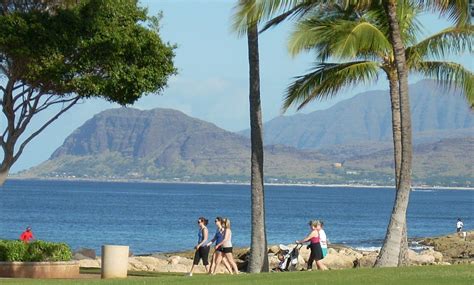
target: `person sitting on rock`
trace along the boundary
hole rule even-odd
[[[32,230],[30,226],[28,226],[24,232],[20,235],[20,240],[24,242],[24,243],[28,243],[32,240],[34,239],[34,234],[33,236]]]
[[[319,220],[314,220],[309,222],[309,224],[311,231],[305,238],[301,240],[297,240],[296,243],[299,244],[305,243],[309,241],[310,243],[309,247],[311,251],[308,261],[307,270],[311,272],[313,262],[316,261],[317,268],[320,270],[327,270],[327,268],[321,260],[323,259],[322,250],[320,242],[320,238],[319,233],[317,229],[321,224]]]

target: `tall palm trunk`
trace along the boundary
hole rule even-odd
[[[395,201],[391,216],[387,230],[385,240],[376,262],[375,266],[387,267],[389,266],[394,267],[399,265],[400,251],[404,229],[406,225],[406,215],[409,199],[411,184],[412,158],[412,146],[411,119],[408,92],[408,78],[405,54],[405,50],[401,35],[397,17],[397,0],[385,0],[384,5],[389,21],[389,32],[394,52],[394,59],[396,66],[398,79],[400,99],[401,142],[402,149],[399,182],[397,186]]]
[[[401,155],[402,151],[401,136],[400,100],[399,83],[396,69],[388,68],[390,69],[386,70],[390,88],[391,109],[392,113],[392,131],[394,148],[394,162],[395,184],[396,191],[400,190],[399,189],[400,176],[401,164]],[[400,245],[400,251],[398,263],[399,266],[404,266],[408,265],[408,250],[407,231],[406,218],[403,227],[402,238]]]
[[[259,61],[258,34],[258,29],[256,24],[250,24],[247,32],[248,40],[249,74],[249,90],[250,112],[251,138],[251,241],[250,258],[248,268],[249,273],[269,272],[265,220],[264,186],[263,179],[263,143],[262,118],[260,94]]]

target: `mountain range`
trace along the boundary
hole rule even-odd
[[[167,109],[156,109],[144,111],[130,108],[120,108],[103,111],[86,122],[65,139],[64,143],[42,164],[17,174],[20,178],[47,178],[70,179],[188,181],[243,182],[249,181],[250,157],[250,143],[247,137],[221,129],[213,124],[188,116],[179,111]],[[282,123],[282,132],[290,136],[290,121],[296,122],[293,126],[296,134],[304,134],[303,130],[314,130],[325,143],[315,144],[308,131],[306,139],[290,137],[287,142],[290,146],[278,143],[265,145],[265,177],[267,182],[290,183],[317,183],[324,184],[339,183],[380,184],[393,185],[393,152],[390,137],[390,128],[378,121],[390,116],[389,109],[379,106],[384,99],[382,94],[369,92],[339,103],[330,109],[309,114],[276,119],[266,124],[266,137],[276,121]],[[414,92],[413,117],[417,136],[422,137],[415,146],[414,167],[413,177],[416,184],[463,186],[474,185],[474,155],[473,116],[462,103],[462,98],[458,95],[432,97]],[[416,91],[433,85],[423,82],[414,86]],[[316,125],[321,127],[322,122],[328,122],[325,131],[317,131]],[[441,107],[444,103],[450,116],[444,114]],[[371,133],[365,140],[364,133]],[[423,123],[425,119],[435,122]],[[318,118],[314,123],[309,118]]]
[[[362,93],[339,103],[328,109],[320,111],[316,111],[306,114],[298,114],[290,116],[280,116],[264,124],[264,140],[266,144],[281,144],[295,147],[301,149],[316,149],[344,145],[348,145],[387,142],[392,140],[391,123],[391,114],[389,94],[387,90]],[[434,142],[442,138],[474,136],[474,115],[462,93],[457,90],[446,90],[430,80],[423,80],[415,84],[410,85],[410,101],[412,113],[412,125],[415,143]],[[244,136],[249,136],[249,130],[240,132]]]

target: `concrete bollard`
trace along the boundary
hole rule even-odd
[[[127,278],[128,262],[129,250],[129,246],[109,245],[103,245],[102,248],[101,259],[102,263],[101,268],[101,279],[118,278]]]

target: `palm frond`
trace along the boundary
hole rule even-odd
[[[415,3],[430,11],[440,13],[441,16],[446,16],[449,20],[454,22],[458,26],[463,26],[470,25],[471,21],[470,11],[469,6],[468,0],[414,0]]]
[[[284,100],[282,111],[285,112],[290,106],[298,106],[298,110],[315,100],[322,100],[335,95],[343,88],[362,83],[369,83],[377,80],[380,69],[379,63],[371,61],[355,61],[346,63],[317,63],[313,69],[309,73],[295,78],[296,79],[288,88]]]
[[[470,54],[474,53],[474,26],[468,26],[466,27],[453,27],[447,28],[421,41],[415,45],[410,47],[407,47],[406,52],[407,61],[409,65],[413,65],[417,62],[432,58],[437,59],[445,57],[451,54],[462,54],[466,52]]]
[[[472,109],[474,106],[474,73],[473,73],[465,68],[460,64],[452,62],[429,61],[425,61],[412,68],[412,72],[413,71],[420,73],[426,77],[436,80],[440,85],[448,89],[457,87],[463,90],[464,95],[469,103]]]
[[[246,33],[249,24],[254,23],[261,23],[270,19],[279,14],[283,14],[293,10],[297,7],[303,5],[304,3],[319,2],[315,0],[256,0],[252,1],[244,0],[239,0],[234,8],[234,12],[232,28],[238,35],[242,35]],[[290,13],[285,17],[288,17],[294,13]],[[285,19],[282,19],[279,23]]]
[[[353,59],[357,57],[371,56],[375,54],[386,54],[390,52],[392,48],[388,39],[377,27],[363,19],[355,21],[341,20],[320,20],[316,17],[298,22],[294,30],[290,36],[289,45],[289,51],[291,55],[296,55],[306,50],[315,50],[317,54],[318,60],[324,61],[330,56],[339,59]]]
[[[412,45],[416,43],[419,35],[422,31],[422,26],[418,19],[418,17],[421,11],[417,6],[412,4],[411,1],[405,0],[399,0],[397,7],[397,16],[399,20],[400,31],[405,45],[406,46]],[[389,27],[388,18],[385,10],[383,5],[375,5],[365,12],[365,16],[368,20],[379,28],[388,38],[389,32]]]
[[[259,32],[262,33],[270,28],[271,28],[281,23],[286,20],[295,18],[299,18],[303,16],[307,13],[313,8],[311,5],[307,5],[306,3],[301,3],[292,8],[285,12],[271,19],[265,23],[263,28]]]

